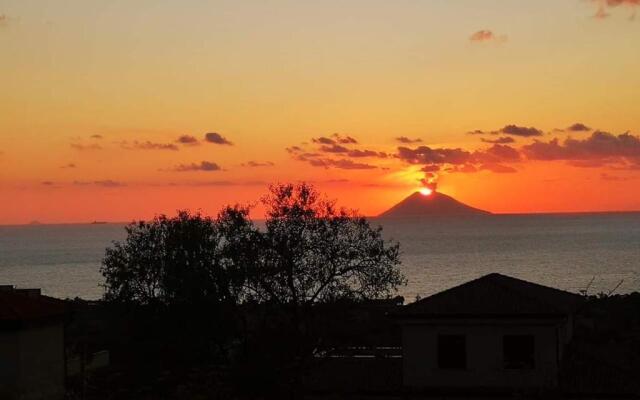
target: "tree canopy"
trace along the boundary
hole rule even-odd
[[[105,299],[142,304],[172,304],[265,302],[300,307],[346,299],[352,300],[389,297],[405,281],[399,270],[399,244],[384,241],[381,228],[372,228],[367,220],[355,212],[336,207],[335,201],[327,200],[311,184],[273,184],[262,201],[266,211],[265,229],[258,229],[249,217],[249,209],[237,206],[224,208],[215,219],[181,210],[175,217],[159,216],[150,221],[135,222],[126,227],[128,237],[122,242],[116,242],[106,252],[101,271],[105,278]]]

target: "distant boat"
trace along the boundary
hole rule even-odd
[[[39,221],[36,220],[29,222],[29,225],[41,225],[43,224]]]
[[[109,222],[103,221],[94,221],[90,223],[93,225],[107,224]]]
[[[430,190],[427,194],[419,192],[414,193],[380,215],[381,218],[395,218],[429,216],[460,216],[487,215],[491,214],[490,212],[475,208],[462,203],[447,195]]]

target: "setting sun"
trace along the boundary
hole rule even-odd
[[[433,190],[429,188],[423,188],[418,191],[424,196],[428,196],[432,194],[433,192]]]

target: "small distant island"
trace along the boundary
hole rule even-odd
[[[384,218],[398,218],[422,216],[463,216],[490,215],[490,212],[469,206],[445,194],[434,191],[424,192],[415,192],[397,204],[381,214],[377,217]]]

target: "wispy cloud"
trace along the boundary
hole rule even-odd
[[[467,132],[467,134],[472,135],[497,135],[501,134],[506,135],[524,137],[528,137],[543,136],[543,131],[534,127],[529,127],[521,126],[514,124],[509,124],[498,130],[486,131],[478,129],[471,131]]]
[[[275,165],[273,162],[267,161],[263,162],[253,161],[248,161],[248,162],[241,164],[241,166],[246,167],[250,167],[254,168],[261,167],[271,167]]]
[[[73,144],[70,144],[71,148],[81,151],[102,150],[102,146],[99,146],[101,145],[95,143],[89,144],[76,143],[72,143]]]
[[[638,9],[640,6],[640,0],[590,0],[598,7],[593,17],[597,19],[603,20],[611,16],[610,9],[621,7],[626,7],[630,9],[629,19],[634,20]]]
[[[492,30],[482,29],[484,30],[479,30],[473,33],[469,38],[470,41],[476,43],[491,42],[502,43],[507,41],[508,37],[505,35],[496,35]]]
[[[91,185],[96,186],[107,188],[112,188],[128,186],[125,183],[107,179],[109,180],[80,181],[75,181],[74,180],[73,185],[80,186],[87,186]]]
[[[11,20],[11,18],[5,14],[0,14],[0,28],[3,28],[8,26]]]
[[[514,143],[516,140],[512,137],[505,136],[494,139],[481,138],[481,141],[485,143],[498,144],[505,144]]]
[[[157,143],[149,141],[144,141],[140,142],[138,141],[134,141],[130,143],[126,141],[124,141],[120,144],[122,148],[130,150],[161,150],[178,151],[179,147],[172,143]]]

